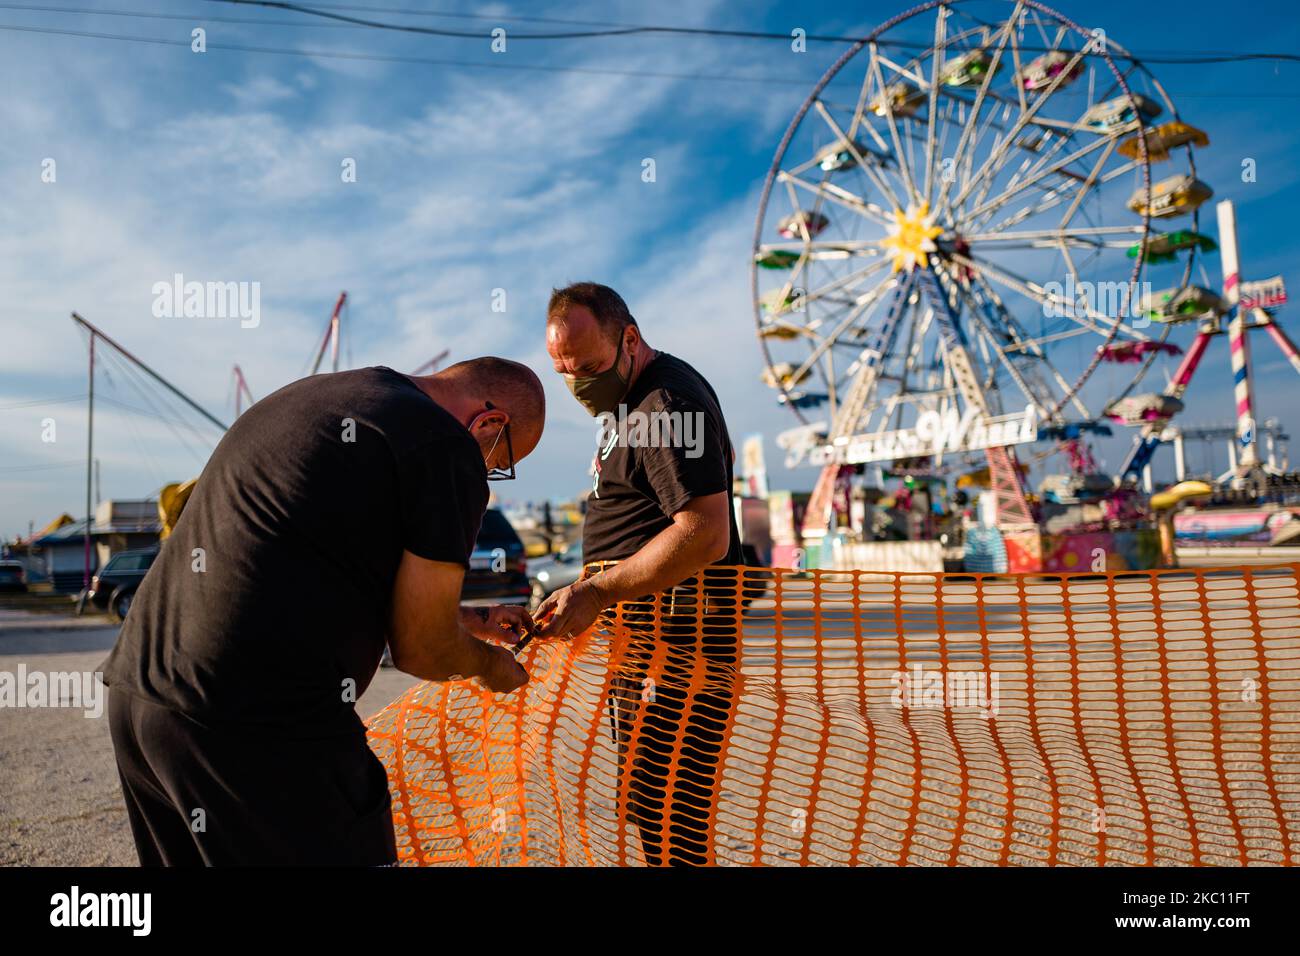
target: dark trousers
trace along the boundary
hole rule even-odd
[[[708,600],[702,613],[695,613],[698,590],[686,585],[657,598],[621,605],[622,623],[634,634],[610,686],[609,701],[611,728],[618,754],[620,782],[628,774],[626,815],[639,830],[647,865],[706,866],[714,862],[708,817],[718,798],[721,751],[729,716],[735,708],[738,661],[738,632],[734,595]],[[664,647],[667,659],[657,668],[651,664],[656,644]],[[640,728],[634,740],[632,731],[640,714]],[[660,612],[657,626],[654,611],[656,602]],[[672,755],[679,755],[674,775]]]
[[[140,864],[147,866],[251,865],[387,865],[397,860],[386,774],[361,733],[320,740],[285,739],[264,731],[217,729],[130,694],[109,689],[108,715],[120,779]]]

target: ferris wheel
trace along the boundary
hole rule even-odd
[[[1189,284],[1199,256],[1215,247],[1199,230],[1198,208],[1213,192],[1196,178],[1195,149],[1209,144],[1203,132],[1183,122],[1173,102],[1148,69],[1103,31],[1084,28],[1034,0],[934,0],[891,19],[840,57],[804,101],[782,139],[763,189],[755,233],[752,270],[755,317],[766,364],[764,377],[803,424],[782,436],[792,464],[804,458],[825,467],[807,514],[814,532],[824,519],[837,470],[849,464],[987,454],[1002,521],[1029,523],[1014,446],[1047,439],[1073,441],[1113,420],[1137,425],[1174,414],[1177,400],[1143,390],[1143,379],[1161,357],[1178,354],[1170,329],[1223,308],[1212,293]]]

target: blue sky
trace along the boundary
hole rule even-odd
[[[764,431],[774,486],[811,487],[813,470],[785,472],[770,438],[796,423],[758,380],[763,362],[753,334],[747,263],[759,188],[786,122],[843,45],[812,42],[802,55],[783,42],[656,35],[561,41],[510,40],[513,34],[577,28],[522,17],[857,35],[901,10],[902,3],[524,3],[477,5],[409,0],[365,0],[353,6],[436,10],[438,18],[375,12],[374,18],[480,32],[477,39],[417,37],[314,23],[296,14],[189,0],[68,0],[61,8],[163,14],[166,19],[11,9],[0,6],[0,25],[155,38],[166,44],[0,30],[0,192],[0,536],[83,509],[85,442],[85,345],[67,314],[80,311],[226,421],[231,365],[239,362],[259,398],[303,374],[339,290],[348,289],[351,363],[411,369],[445,347],[453,360],[491,352],[527,362],[544,374],[551,405],[546,436],[509,495],[521,500],[581,494],[596,430],[550,371],[542,341],[544,303],[552,285],[587,277],[621,289],[652,344],[691,361],[716,384],[734,437]],[[1289,275],[1300,209],[1295,189],[1300,64],[1152,65],[1185,119],[1209,131],[1213,146],[1197,154],[1200,176],[1237,207],[1245,276]],[[1141,54],[1296,50],[1300,20],[1290,3],[1251,3],[1248,18],[1214,3],[1062,2],[1056,8]],[[96,431],[104,497],[138,497],[198,472],[212,435],[135,411],[146,399],[110,364]],[[231,320],[155,319],[152,285],[179,272],[192,279],[260,282],[262,323],[246,330]],[[1218,339],[1200,371],[1183,421],[1206,425],[1232,421],[1226,339]],[[1260,413],[1300,428],[1291,409],[1300,381],[1263,338],[1254,342]],[[1127,432],[1098,449],[1105,464],[1118,466],[1129,440]],[[507,27],[507,52],[492,54],[485,33],[497,24]],[[315,55],[324,52],[438,60],[429,64]],[[208,53],[190,52],[190,30],[207,29]],[[1257,182],[1239,181],[1244,157],[1256,159]],[[339,164],[356,159],[357,182],[342,183]],[[42,162],[56,160],[56,182],[41,182]],[[506,290],[506,312],[492,312],[493,289]],[[641,181],[645,158],[655,159],[656,182]],[[55,420],[56,441],[42,441],[45,420]],[[1166,451],[1156,474],[1173,467]]]

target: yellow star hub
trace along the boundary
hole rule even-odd
[[[928,263],[928,254],[935,252],[937,248],[933,240],[943,232],[942,227],[934,225],[933,216],[929,211],[928,203],[922,203],[920,207],[909,206],[906,212],[896,209],[893,214],[894,223],[889,226],[889,234],[879,242],[893,257],[893,272],[909,270],[918,265],[924,268]]]

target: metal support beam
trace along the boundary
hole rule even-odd
[[[1239,307],[1240,293],[1240,272],[1236,231],[1235,208],[1229,199],[1217,204],[1220,258],[1222,263],[1224,296],[1230,318],[1228,330],[1230,347],[1237,421],[1237,441],[1240,446],[1240,463],[1236,462],[1236,450],[1232,452],[1233,469],[1241,478],[1259,469],[1255,422],[1255,407],[1249,345],[1245,324],[1246,310]]]

